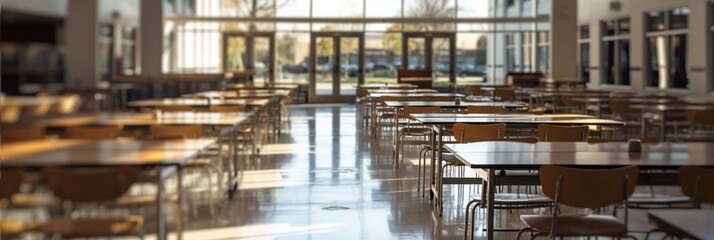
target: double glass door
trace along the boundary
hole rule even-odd
[[[274,69],[275,55],[274,48],[275,44],[274,37],[274,33],[225,33],[223,37],[223,61],[224,71],[236,74],[242,74],[257,83],[270,83],[274,82],[275,76]]]
[[[359,33],[317,32],[311,34],[310,55],[310,102],[328,102],[332,103],[353,102],[356,94],[356,86],[364,82],[364,35]]]
[[[456,75],[456,42],[454,33],[404,33],[402,40],[402,56],[402,69],[415,70],[424,70],[431,71],[434,78],[433,87],[449,87],[451,83],[455,83]]]

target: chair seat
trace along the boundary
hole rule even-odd
[[[628,232],[627,227],[613,216],[599,215],[586,215],[582,216],[568,215],[557,216],[555,235],[558,236],[626,236]],[[548,234],[551,232],[552,216],[550,215],[522,215],[520,218],[526,225],[536,231]]]
[[[45,194],[20,193],[19,193],[13,195],[11,200],[10,207],[15,208],[36,208],[47,207],[51,208],[60,206],[59,200],[49,195]]]
[[[132,235],[138,232],[143,226],[144,217],[138,216],[131,216],[124,218],[117,218],[113,219],[105,218],[78,219],[60,218],[52,220],[49,222],[40,226],[39,230],[48,235],[59,235],[63,238],[78,238],[104,236]]]
[[[212,160],[210,159],[200,158],[198,159],[193,159],[188,162],[185,166],[186,167],[204,167],[212,164]]]
[[[545,196],[541,195],[533,194],[511,193],[495,193],[494,203],[496,208],[526,208],[545,207],[553,205],[553,201],[549,198]],[[481,202],[481,196],[475,196],[471,199],[477,202]]]

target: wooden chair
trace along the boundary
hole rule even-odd
[[[588,126],[563,126],[544,124],[539,124],[537,128],[538,135],[539,141],[548,142],[583,142],[587,140],[589,132]]]
[[[76,204],[101,204],[111,203],[126,193],[135,182],[139,172],[137,168],[123,167],[111,168],[69,169],[44,169],[43,174],[44,185],[54,193],[61,201]],[[54,219],[38,227],[38,231],[48,236],[54,237],[67,238],[109,237],[116,236],[133,235],[143,238],[143,216],[129,216],[122,218],[118,217],[106,218],[93,217],[81,218],[73,218],[63,217]]]
[[[155,109],[158,110],[166,112],[172,112],[187,111],[191,111],[195,110],[190,106],[180,105],[167,105],[165,106],[156,106]]]
[[[399,136],[396,140],[395,145],[397,151],[403,152],[403,147],[405,143],[413,145],[422,144],[419,153],[419,168],[421,168],[421,159],[424,152],[430,150],[431,148],[426,139],[422,140],[406,141],[403,139],[407,137],[424,138],[428,137],[430,128],[420,124],[415,124],[417,121],[410,117],[411,114],[434,113],[442,112],[440,107],[416,107],[408,106],[403,108],[402,112],[399,117],[397,124],[401,124],[402,127],[398,128]],[[398,165],[397,158],[393,164]],[[398,155],[403,157],[403,153]],[[399,120],[400,119],[405,119],[406,121]],[[403,159],[399,159],[400,162]]]
[[[49,112],[57,114],[70,114],[77,113],[81,106],[83,101],[79,94],[66,94],[58,96],[57,95],[58,101],[50,107]]]
[[[256,139],[254,135],[254,129],[250,127],[238,127],[236,130],[239,137],[239,142],[248,143],[252,152],[255,153],[257,152],[257,146]],[[209,111],[214,112],[247,112],[248,110],[246,105],[212,105],[209,107]],[[253,119],[248,119],[242,126],[248,125],[252,123]]]
[[[696,167],[682,167],[679,171],[679,179],[682,192],[690,198],[694,208],[701,208],[701,203],[714,204],[714,168]]]
[[[46,137],[45,133],[45,129],[43,126],[33,125],[8,125],[4,124],[0,129],[0,141],[3,143],[8,143],[24,141],[36,140],[40,140]]]
[[[465,86],[465,92],[470,95],[473,96],[484,96],[486,95],[486,91],[483,90],[481,86]]]
[[[203,127],[199,125],[155,125],[150,127],[150,133],[153,139],[194,139],[203,137]],[[184,169],[201,169],[205,175],[207,179],[211,215],[213,215],[215,211],[213,196],[213,184],[211,171],[214,171],[218,177],[218,191],[222,193],[223,177],[223,172],[220,167],[213,163],[212,159],[199,158],[189,161],[184,167]]]
[[[475,124],[455,123],[453,127],[454,131],[454,137],[457,142],[462,143],[469,142],[470,139],[475,138],[480,138],[499,139],[505,137],[506,123],[490,124]]]
[[[78,139],[115,139],[121,136],[122,129],[118,126],[81,126],[67,127],[65,130],[65,134],[67,138]]]
[[[538,138],[530,137],[523,137],[503,138],[488,138],[476,137],[472,137],[468,139],[468,142],[482,142],[486,141],[493,142],[508,142],[527,143],[534,144],[538,142]]]
[[[552,211],[552,215],[521,215],[521,219],[527,227],[518,232],[517,240],[524,231],[537,232],[533,237],[542,236],[553,238],[557,237],[596,236],[607,236],[615,238],[628,237],[628,220],[627,199],[633,194],[638,179],[639,169],[635,166],[631,166],[613,169],[596,170],[580,169],[550,165],[546,165],[540,168],[540,182],[544,195],[554,200],[554,209],[560,209],[560,205],[566,205],[576,208],[595,209],[623,203],[625,207],[624,216],[624,222],[619,221],[616,217],[609,215],[565,215],[557,210]],[[608,189],[604,191],[596,191],[592,189]]]
[[[471,113],[492,114],[501,114],[506,113],[506,109],[504,107],[498,106],[467,106],[467,113]]]
[[[515,100],[516,95],[515,93],[515,89],[511,88],[496,88],[494,91],[494,96],[501,99],[503,101],[511,101]]]

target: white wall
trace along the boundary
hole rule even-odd
[[[710,6],[711,0],[578,0],[578,19],[579,25],[590,24],[590,41],[591,59],[590,66],[599,68],[596,70],[591,70],[590,75],[591,84],[596,87],[600,85],[602,67],[600,60],[600,35],[601,21],[625,17],[630,17],[630,54],[631,82],[630,89],[644,91],[663,91],[646,87],[645,70],[647,61],[646,57],[647,45],[645,41],[646,22],[645,15],[648,11],[664,10],[688,5],[690,9],[687,57],[689,73],[689,90],[664,90],[671,93],[704,97],[714,96],[711,92],[713,86],[712,82],[711,55],[712,41],[709,18],[711,20]],[[622,7],[618,10],[610,10],[610,2],[619,2]],[[601,86],[607,88],[611,86]]]

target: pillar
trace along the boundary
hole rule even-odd
[[[573,0],[551,0],[550,29],[550,70],[551,78],[556,80],[561,79],[566,80],[577,79],[577,28],[577,1]]]
[[[144,81],[160,79],[162,75],[162,63],[163,41],[163,0],[141,0],[140,21],[139,29],[140,41],[140,56],[141,76]]]
[[[66,36],[66,61],[65,84],[69,88],[94,88],[101,79],[98,43],[99,32],[98,17],[99,0],[69,0],[67,3],[67,15],[65,20],[66,30],[64,36]]]

